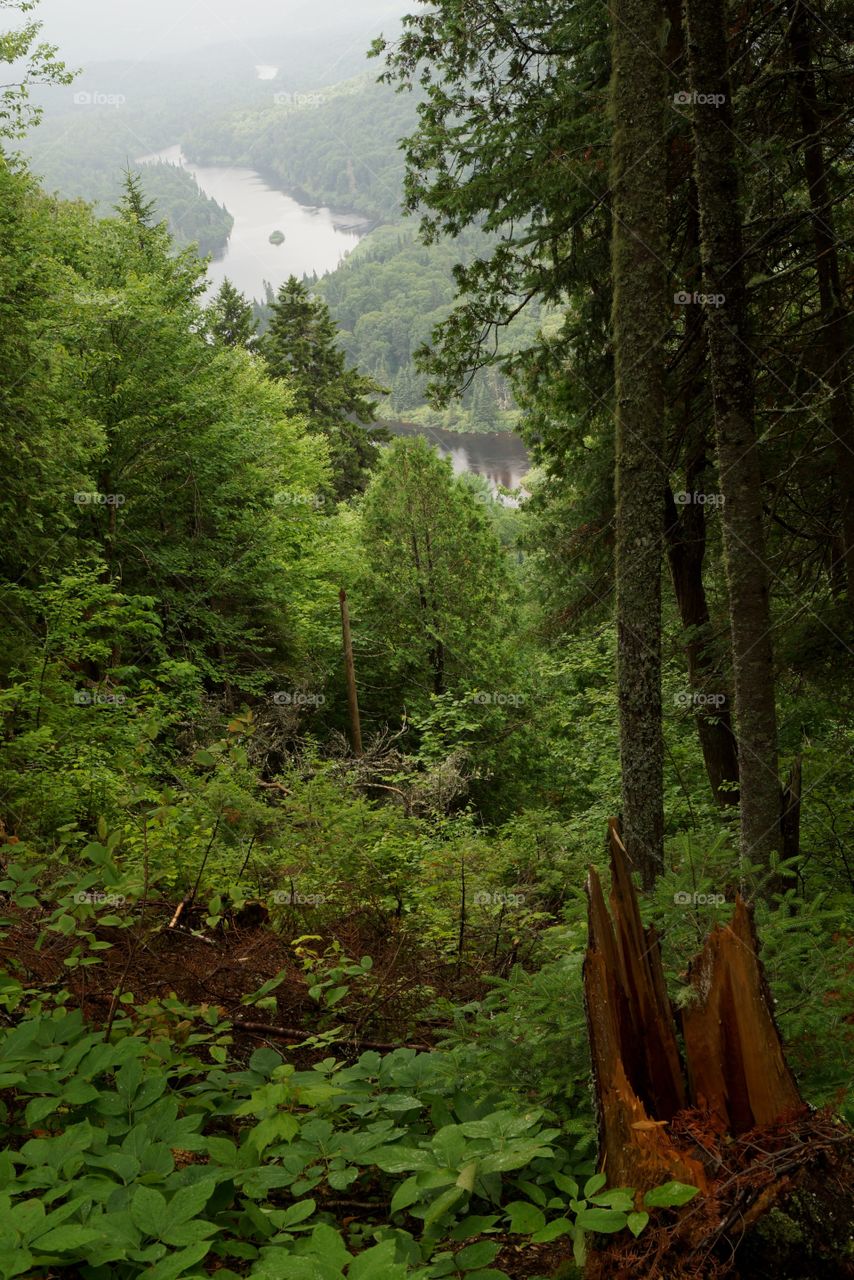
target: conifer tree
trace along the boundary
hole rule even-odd
[[[366,487],[369,472],[376,462],[379,433],[368,430],[376,421],[377,402],[371,398],[385,391],[376,382],[347,366],[345,356],[338,344],[338,331],[325,302],[311,295],[304,284],[292,276],[280,289],[272,305],[269,326],[258,345],[272,376],[288,383],[294,395],[296,409],[307,417],[310,424],[328,437],[337,498],[346,498]]]
[[[210,334],[217,344],[235,348],[244,348],[251,351],[255,349],[257,344],[257,321],[254,317],[252,307],[243,294],[226,277],[207,310]]]

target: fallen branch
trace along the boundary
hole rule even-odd
[[[312,1034],[303,1029],[276,1026],[260,1022],[233,1020],[232,1024],[234,1028],[250,1032],[264,1034],[274,1038],[303,1041]],[[385,1052],[391,1052],[399,1048],[409,1048],[424,1052],[432,1051],[433,1046],[424,1043],[406,1042],[381,1042],[357,1037],[356,1042],[360,1048]]]

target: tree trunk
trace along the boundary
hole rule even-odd
[[[666,327],[665,214],[666,205],[664,32],[664,6],[657,0],[612,0],[612,109],[614,120],[612,179],[613,332],[616,394],[616,592],[621,765],[626,846],[647,887],[663,867],[663,745],[661,707],[661,534],[664,517],[663,341]]]
[[[348,702],[348,713],[350,724],[351,744],[354,755],[360,757],[363,753],[360,713],[358,700],[348,601],[344,588],[339,591],[339,599],[342,622],[342,635]]]
[[[840,503],[841,558],[843,562],[849,609],[854,613],[854,418],[848,385],[850,350],[848,338],[849,321],[840,276],[838,247],[822,142],[821,124],[812,59],[811,17],[802,0],[795,0],[789,32],[790,44],[795,65],[799,108],[803,134],[804,162],[810,200],[824,343],[824,376],[831,395],[829,418],[836,459],[836,482]]]
[[[737,744],[733,730],[728,696],[723,675],[712,646],[710,618],[703,579],[703,569],[706,547],[706,518],[704,506],[692,501],[684,503],[680,516],[672,494],[668,488],[666,528],[671,575],[682,625],[686,635],[685,643],[690,691],[704,763],[715,800],[722,807],[739,803]],[[704,467],[689,465],[687,472],[688,495],[693,498],[695,479]]]
[[[700,208],[702,254],[720,486],[723,499],[724,547],[732,630],[733,660],[741,797],[741,849],[744,862],[768,869],[780,851],[781,796],[778,767],[769,570],[765,553],[760,470],[754,415],[753,353],[750,348],[738,183],[727,58],[724,0],[686,0],[689,66],[694,97],[693,120],[696,183]]]

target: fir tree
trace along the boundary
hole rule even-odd
[[[385,392],[376,382],[347,366],[344,354],[338,345],[338,331],[325,302],[311,296],[304,284],[293,276],[281,287],[272,308],[269,327],[258,345],[272,376],[288,383],[295,395],[295,408],[329,438],[337,498],[345,498],[365,488],[369,474],[377,459],[377,445],[383,435],[368,430],[376,421],[377,402],[371,397]]]
[[[226,278],[223,282],[214,299],[207,309],[209,331],[216,344],[230,347],[245,348],[251,351],[255,349],[257,344],[257,321],[254,316],[252,307],[243,294]]]

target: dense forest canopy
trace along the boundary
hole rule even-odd
[[[844,4],[629,0],[437,0],[382,25],[372,3],[334,32],[315,19],[270,41],[271,80],[238,73],[224,51],[188,52],[184,79],[114,62],[111,81],[75,76],[27,0],[2,0],[0,13],[0,435],[4,480],[0,505],[0,1279],[560,1280],[622,1276],[653,1280],[841,1280],[852,1275],[851,923],[854,906],[854,435],[852,409],[852,15]],[[233,218],[181,169],[135,162],[178,142],[196,162],[247,166],[307,201],[363,214],[376,224],[338,269],[247,297],[229,279],[212,289],[204,252],[223,249]],[[440,456],[429,435],[435,425],[521,432],[532,466],[515,495]],[[114,116],[71,97],[107,87],[128,100]],[[423,426],[423,435],[393,435],[397,416]]]

